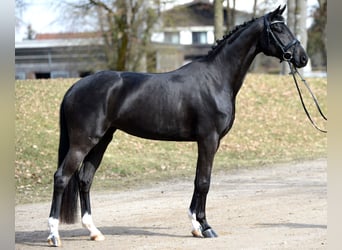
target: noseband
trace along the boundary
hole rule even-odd
[[[285,24],[285,22],[283,21],[276,21],[270,22],[267,20],[268,16],[264,16],[264,22],[266,29],[268,44],[270,41],[270,36],[272,37],[276,44],[281,50],[283,54],[283,60],[289,62],[293,57],[292,53],[289,51],[288,50],[292,47],[300,43],[294,36],[293,40],[286,45],[280,40],[278,36],[276,36],[272,30],[271,26],[277,23],[281,23]],[[291,35],[291,33],[287,26],[285,25],[284,25],[288,30],[290,33]]]

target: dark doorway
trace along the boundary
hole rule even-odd
[[[35,75],[36,79],[47,79],[51,78],[51,76],[50,72],[36,72]]]
[[[91,71],[81,71],[80,73],[79,71],[79,76],[82,78],[92,74],[94,73]]]

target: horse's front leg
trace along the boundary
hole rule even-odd
[[[219,143],[219,138],[217,134],[212,134],[214,135],[209,136],[202,140],[198,140],[198,156],[196,174],[194,185],[194,192],[191,203],[189,211],[189,217],[192,223],[193,230],[192,231],[193,236],[198,237],[217,237],[217,235],[213,229],[209,225],[206,219],[206,200],[207,196],[210,186],[210,182],[212,166],[215,154],[217,150]]]

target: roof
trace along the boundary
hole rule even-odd
[[[208,26],[214,24],[214,13],[212,4],[203,2],[193,2],[186,4],[174,7],[174,8],[164,12],[162,15],[165,26]]]
[[[210,26],[214,26],[214,8],[213,4],[207,1],[203,0],[195,0],[195,1],[182,5],[177,6],[173,8],[162,13],[163,22],[165,27],[177,27]],[[250,14],[236,10],[236,15],[244,15],[248,20]],[[227,15],[226,8],[224,11],[224,22],[226,25]]]
[[[68,39],[78,39],[93,38],[97,37],[97,38],[101,37],[101,32],[85,32],[77,33],[67,32],[65,33],[41,33],[36,34],[35,39],[36,40],[49,40]]]
[[[101,44],[103,43],[100,32],[83,32],[81,33],[48,33],[36,34],[35,39],[30,40],[26,40],[15,42],[15,48],[37,48],[56,47],[79,46],[95,44]]]

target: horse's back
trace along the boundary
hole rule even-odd
[[[175,117],[183,114],[178,110],[181,105],[179,88],[170,86],[167,79],[170,77],[166,74],[152,74],[129,72],[102,71],[81,79],[72,86],[65,95],[63,102],[63,106],[64,112],[68,118],[69,127],[85,130],[101,131],[102,133],[111,126],[137,136],[153,139],[180,138],[179,132],[184,125],[184,117]]]
[[[87,98],[88,95],[92,96],[92,94],[100,93],[106,91],[114,84],[120,80],[120,77],[119,72],[111,71],[102,71],[82,78],[76,82],[72,86],[65,95],[63,99],[75,97],[75,95],[82,95],[83,98]]]

